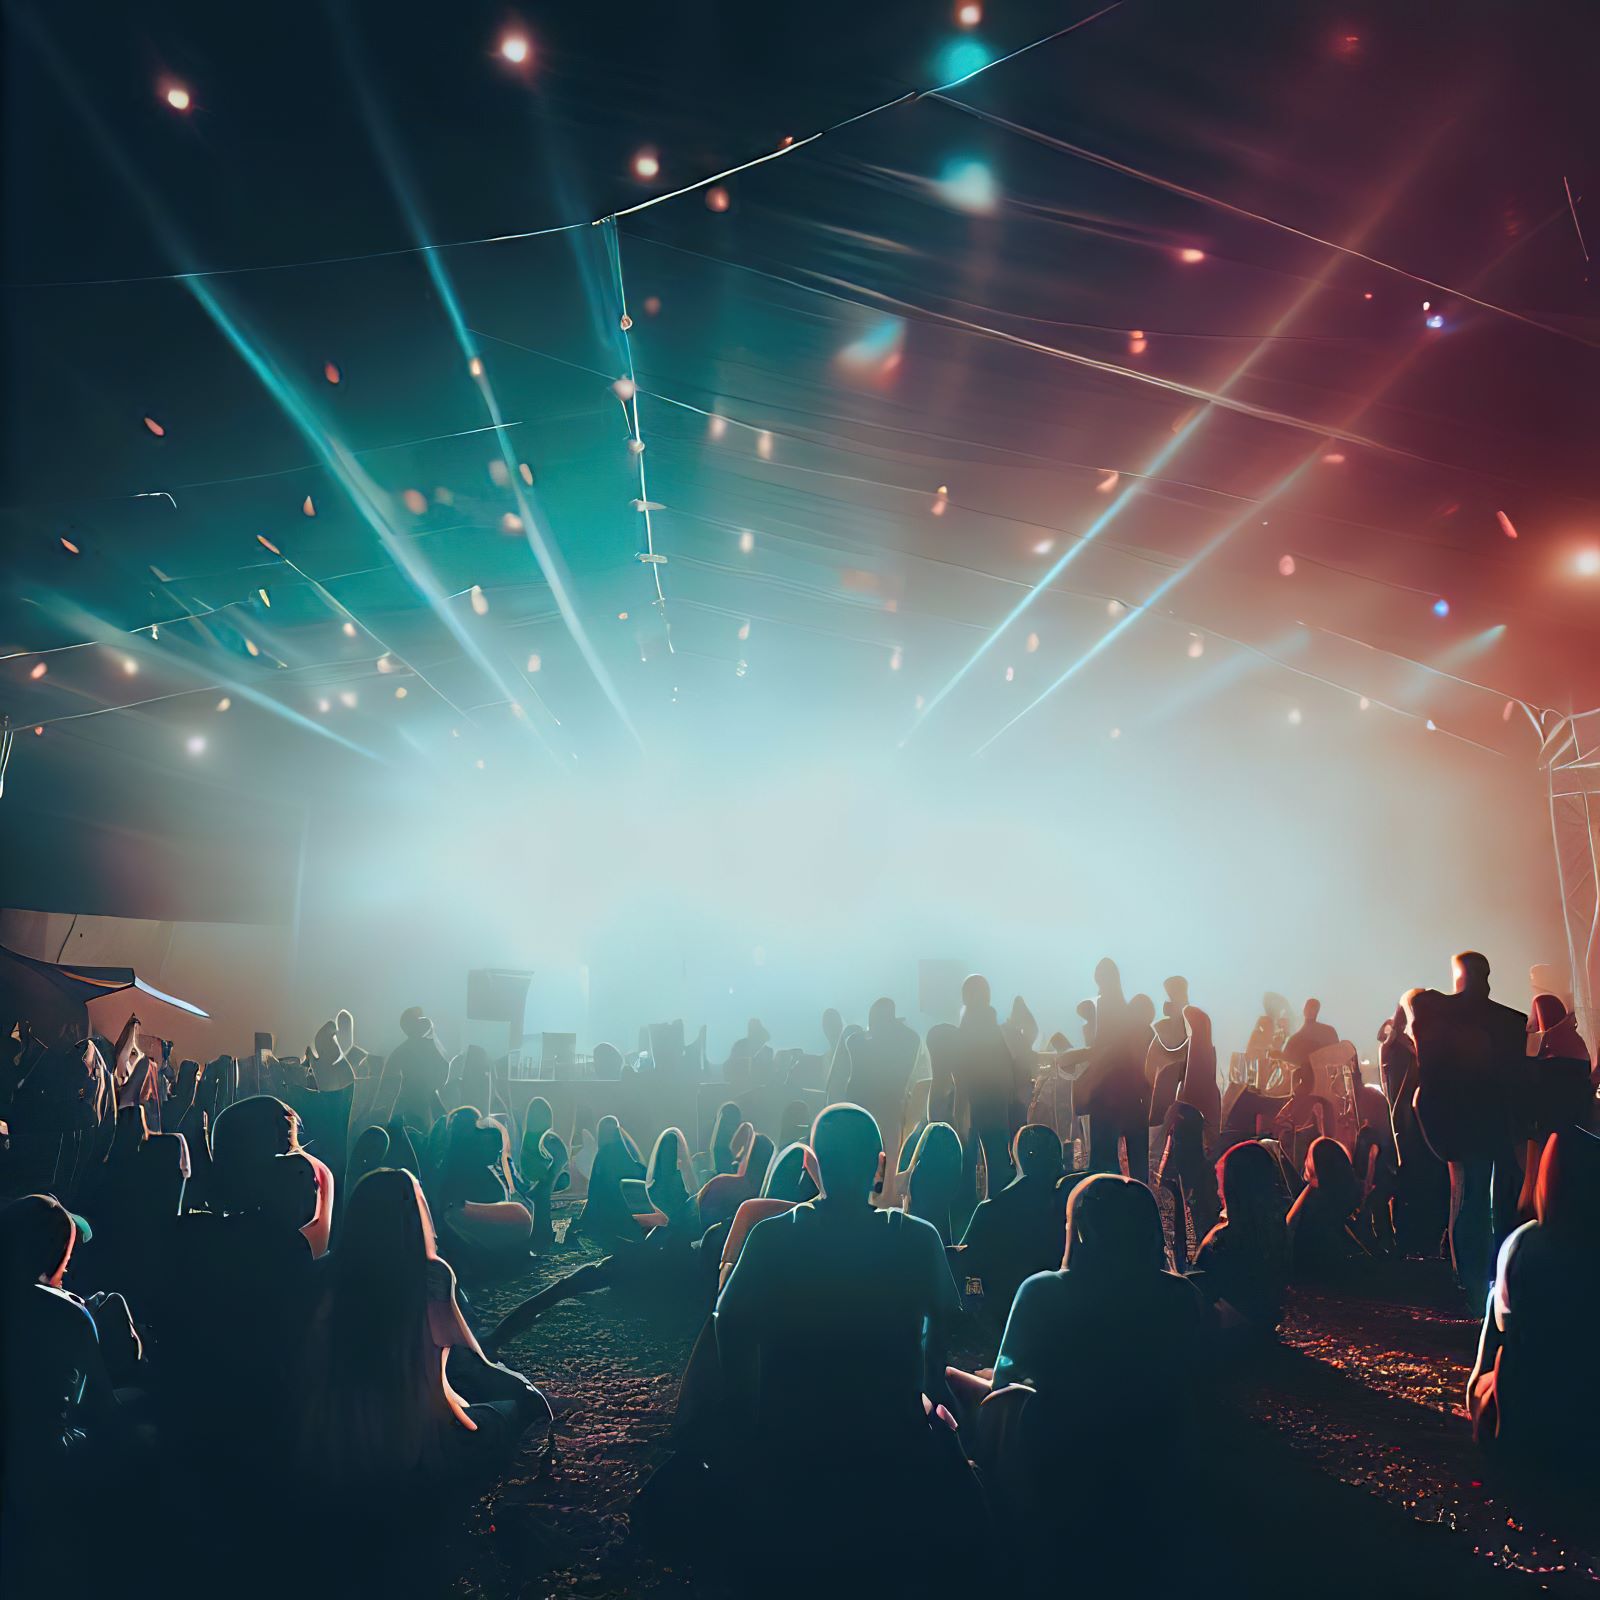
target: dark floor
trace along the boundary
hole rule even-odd
[[[1284,1349],[1252,1371],[1238,1398],[1239,1427],[1218,1443],[1216,1470],[1238,1485],[1242,1524],[1272,1531],[1258,1562],[1239,1540],[1224,1589],[1230,1594],[1503,1595],[1591,1592],[1600,1574],[1600,1520],[1583,1513],[1552,1514],[1525,1491],[1495,1487],[1470,1439],[1461,1399],[1476,1337],[1476,1324],[1451,1309],[1450,1288],[1438,1263],[1380,1263],[1360,1296],[1300,1295],[1291,1314]],[[488,1596],[714,1594],[687,1573],[654,1560],[629,1538],[629,1504],[638,1485],[665,1456],[676,1383],[696,1331],[693,1315],[649,1316],[611,1290],[555,1307],[505,1354],[543,1386],[558,1410],[559,1450],[550,1464],[526,1450],[494,1490],[480,1498],[442,1556],[455,1594]],[[472,1314],[485,1324],[540,1282],[588,1257],[573,1250],[513,1281],[475,1290]],[[1159,1452],[1152,1452],[1152,1495],[1161,1479]],[[976,1323],[969,1356],[984,1354]],[[1223,1592],[1220,1572],[1202,1592]]]

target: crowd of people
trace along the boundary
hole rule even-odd
[[[1585,1344],[1600,1308],[1600,1163],[1594,1070],[1567,1003],[1544,991],[1526,1015],[1491,998],[1486,958],[1462,952],[1449,991],[1410,989],[1378,1031],[1376,1083],[1312,999],[1293,1029],[1286,1000],[1270,994],[1246,1048],[1220,1070],[1210,1019],[1173,976],[1160,1009],[1103,960],[1073,1030],[1045,1038],[1020,996],[1002,1021],[984,977],[966,979],[959,1020],[918,1035],[884,997],[857,1028],[826,1012],[823,1051],[776,1054],[756,1021],[720,1071],[728,1093],[702,1142],[667,1124],[645,1152],[614,1114],[564,1122],[542,1095],[515,1106],[504,1066],[473,1047],[450,1059],[426,1015],[409,1009],[385,1060],[360,1049],[348,1011],[325,1024],[302,1058],[172,1062],[130,1019],[119,1038],[40,1038],[19,1021],[0,1083],[0,1376],[4,1401],[3,1560],[8,1593],[61,1592],[63,1551],[92,1499],[117,1552],[140,1547],[172,1502],[208,1529],[247,1530],[264,1501],[247,1486],[293,1482],[303,1532],[336,1531],[484,1483],[534,1429],[553,1439],[553,1409],[533,1380],[499,1358],[552,1305],[607,1288],[702,1322],[679,1390],[672,1457],[640,1492],[636,1529],[724,1571],[796,1546],[798,1588],[827,1573],[930,1592],[999,1577],[1041,1590],[1060,1574],[1059,1506],[1073,1505],[1077,1576],[1115,1577],[1126,1546],[1114,1537],[1156,1441],[1171,1462],[1195,1445],[1209,1372],[1271,1349],[1293,1284],[1356,1289],[1381,1259],[1447,1257],[1484,1330],[1466,1401],[1479,1443],[1507,1468],[1593,1477],[1586,1435],[1600,1419],[1600,1392]],[[492,1323],[473,1304],[474,1288],[582,1241],[586,1258]],[[631,1058],[607,1046],[608,1077],[662,1071],[663,1027]],[[73,1550],[98,1587],[118,1567]],[[941,1530],[934,1540],[893,1537],[910,1522]],[[956,1365],[956,1348],[992,1351],[992,1361]],[[164,1486],[160,1503],[124,1491],[144,1481]]]

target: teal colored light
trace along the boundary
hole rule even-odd
[[[950,41],[941,48],[936,59],[936,71],[941,80],[941,87],[948,88],[982,70],[991,64],[995,57],[979,39],[969,36]]]
[[[937,181],[938,190],[946,202],[958,209],[978,214],[990,214],[998,207],[999,186],[992,170],[987,163],[974,158],[958,157],[946,162]]]

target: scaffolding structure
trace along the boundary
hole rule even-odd
[[[1574,1008],[1582,1034],[1593,1052],[1600,1032],[1600,713],[1599,709],[1571,715],[1545,711],[1539,719],[1541,738],[1540,761],[1546,775],[1558,879],[1567,942]]]

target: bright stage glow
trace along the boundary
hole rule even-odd
[[[1278,562],[1278,571],[1282,577],[1292,577],[1296,571],[1296,562],[1292,555],[1284,554]]]
[[[196,734],[188,737],[186,741],[186,749],[190,755],[198,756],[204,753],[207,746],[207,742],[204,736]]]
[[[1451,611],[1450,603],[1446,598],[1440,597],[1433,602],[1432,609],[1435,615],[1442,618],[1449,616]]]
[[[1589,577],[1600,576],[1600,547],[1589,547],[1579,552],[1574,560],[1574,569],[1580,576]]]
[[[999,186],[991,168],[983,161],[973,158],[951,158],[942,169],[936,187],[943,200],[957,209],[976,215],[991,215],[997,210],[1000,196]]]
[[[1196,264],[1202,262],[1206,259],[1206,252],[1196,247],[1186,247],[1179,250],[1177,259],[1186,264]]]
[[[1296,707],[1289,711],[1287,719],[1292,726],[1300,726],[1303,721],[1303,713],[1300,708]]]
[[[189,91],[183,86],[174,84],[167,88],[164,95],[165,100],[169,107],[180,112],[187,112],[191,107],[191,97]]]
[[[969,37],[949,41],[938,54],[936,69],[944,87],[951,87],[987,67],[994,59],[989,49],[975,37]]]
[[[659,156],[653,149],[646,148],[636,153],[631,164],[634,177],[646,181],[652,180],[659,175],[661,168]]]
[[[515,65],[521,65],[527,62],[531,53],[529,41],[525,36],[511,32],[503,37],[498,51],[505,60]]]
[[[957,8],[956,19],[959,25],[966,28],[976,27],[981,23],[983,14],[981,5],[975,0],[968,0]]]

